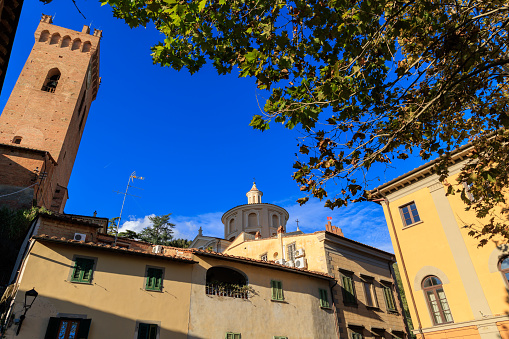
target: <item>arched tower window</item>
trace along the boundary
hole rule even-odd
[[[62,41],[61,48],[68,48],[70,46],[71,42],[71,38],[69,36],[65,36]]]
[[[257,220],[257,216],[256,213],[250,213],[248,216],[248,227],[256,227],[258,224]]]
[[[246,288],[247,284],[247,278],[244,273],[227,267],[212,267],[207,270],[206,277],[206,294],[246,299],[249,297],[248,292]]]
[[[442,286],[442,283],[438,277],[434,276],[429,276],[423,279],[422,287],[428,304],[429,310],[434,323],[436,325],[447,323],[452,323],[453,321],[452,315],[447,301],[445,293]]]
[[[49,31],[45,30],[46,31],[42,31],[39,39],[39,42],[44,42],[48,41],[50,35]]]
[[[232,218],[229,222],[228,231],[228,233],[230,233],[234,231],[235,229],[234,221],[236,221]]]
[[[277,215],[275,214],[273,214],[272,217],[272,227],[278,228],[279,226],[279,219]]]
[[[85,42],[83,46],[83,48],[82,52],[90,52],[91,48],[91,43],[89,42]]]
[[[79,39],[75,39],[73,42],[71,50],[79,50],[81,46],[81,40]]]
[[[50,41],[50,45],[57,44],[60,40],[60,35],[58,33],[54,33],[56,34],[53,34]]]
[[[504,281],[509,285],[509,257],[504,257],[499,263],[499,269],[501,273],[502,273],[504,277]]]
[[[12,143],[16,144],[20,144],[22,140],[22,137],[20,136],[15,136],[12,141]]]
[[[56,68],[54,68],[49,71],[42,88],[43,91],[54,93],[58,84],[61,75],[60,71]]]

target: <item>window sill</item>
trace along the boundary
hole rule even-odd
[[[320,306],[321,309],[330,310],[333,308],[330,306]]]
[[[288,303],[288,302],[283,299],[284,300],[271,299],[272,302],[283,303],[289,304]]]
[[[370,306],[366,305],[366,308],[372,310],[376,311],[380,311],[381,310],[379,306]]]
[[[387,310],[387,312],[388,314],[399,315],[399,312],[395,310]]]
[[[145,288],[144,290],[148,292],[156,292],[160,293],[164,292],[162,290],[150,289]]]
[[[69,282],[75,284],[89,285],[93,285],[94,284],[90,281],[91,282],[86,282],[74,281],[70,280]]]
[[[409,228],[411,228],[412,227],[423,223],[422,219],[421,221],[408,225],[407,225],[402,228],[403,230]]]

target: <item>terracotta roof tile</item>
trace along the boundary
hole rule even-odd
[[[190,258],[182,256],[175,255],[171,255],[155,254],[151,252],[138,250],[128,249],[124,247],[114,246],[90,242],[78,241],[71,239],[67,239],[63,237],[50,236],[43,234],[37,236],[33,236],[32,238],[40,241],[46,241],[67,244],[75,246],[80,246],[100,249],[101,250],[106,250],[122,252],[128,251],[133,254],[153,257],[157,257],[171,260],[189,263],[195,263],[195,261]]]
[[[272,262],[266,261],[245,257],[231,255],[223,253],[213,252],[208,251],[199,249],[190,249],[191,252],[198,255],[205,255],[237,260],[239,261],[243,261],[276,269],[281,269],[292,272],[311,275],[318,276],[329,279],[335,279],[330,275],[322,272],[312,271],[305,269],[293,267],[290,267]]]

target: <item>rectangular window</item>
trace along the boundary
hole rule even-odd
[[[87,283],[91,283],[93,271],[94,263],[94,259],[80,258],[79,257],[75,259],[75,264],[73,268],[73,272],[71,276],[71,281],[74,282]]]
[[[386,302],[387,311],[394,312],[398,311],[397,310],[395,304],[394,298],[393,296],[392,289],[390,286],[382,285],[384,294],[385,304]]]
[[[138,334],[137,339],[157,339],[158,325],[156,324],[139,323],[138,330]]]
[[[274,336],[273,339],[288,339],[288,337],[284,336]]]
[[[363,283],[364,287],[366,303],[366,306],[371,307],[378,307],[377,299],[376,298],[376,294],[373,283],[370,281],[364,281]]]
[[[162,269],[149,267],[147,270],[146,287],[145,285],[146,290],[159,291],[163,290],[162,289],[162,285],[163,271]]]
[[[271,280],[271,290],[272,300],[276,300],[280,301],[284,300],[282,285],[282,283],[281,281]]]
[[[268,255],[269,254],[265,253],[260,256],[260,260],[264,261],[268,261]]]
[[[295,260],[296,244],[297,243],[294,243],[287,245],[287,260],[289,261],[293,261]]]
[[[225,339],[241,339],[241,334],[239,333],[227,332],[225,336]]]
[[[409,226],[420,221],[421,221],[416,206],[414,202],[413,202],[399,208],[403,219],[404,226]]]
[[[50,317],[48,325],[44,338],[49,339],[84,339],[88,338],[89,330],[91,322],[91,319],[72,318],[68,318]]]
[[[356,293],[355,292],[354,283],[351,276],[343,275],[341,277],[342,282],[343,302],[348,305],[357,305]]]
[[[330,306],[328,298],[328,294],[326,289],[319,289],[320,305],[322,307],[326,308],[330,308]]]

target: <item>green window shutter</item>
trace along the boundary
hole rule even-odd
[[[283,292],[282,287],[282,283],[281,281],[271,280],[271,292],[272,300],[284,300]]]
[[[162,287],[162,269],[154,268],[148,268],[147,270],[146,289],[148,290],[152,290],[161,291]]]
[[[394,300],[391,288],[387,286],[383,286],[385,302],[386,302],[387,309],[390,311],[396,311],[395,303]]]
[[[76,257],[73,273],[71,277],[71,281],[76,282],[91,282],[92,275],[93,271],[94,261],[93,259],[77,258]]]
[[[150,324],[149,326],[148,339],[156,339],[157,335],[157,331],[158,325],[154,324]]]
[[[136,339],[148,339],[149,329],[149,324],[141,323],[140,322],[138,329],[138,338]]]
[[[225,336],[225,339],[241,339],[241,334],[239,333],[227,332]]]
[[[57,337],[58,333],[59,326],[60,322],[60,318],[52,317],[50,317],[46,333],[44,338],[47,339],[53,339]]]
[[[330,307],[328,299],[328,295],[327,290],[323,289],[319,289],[320,301],[320,306],[323,307],[327,308]]]
[[[357,304],[353,282],[351,277],[343,275],[342,277],[343,287],[342,292],[343,290],[343,295],[344,303],[351,304]]]
[[[351,338],[354,339],[363,339],[363,335],[361,333],[353,332],[352,331],[352,335]]]
[[[76,338],[79,339],[87,339],[88,337],[90,327],[91,323],[91,319],[81,319],[79,324]]]

